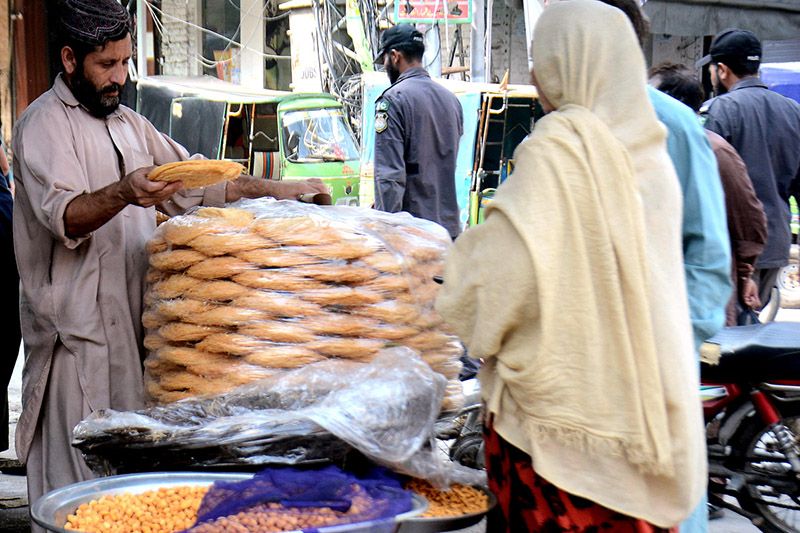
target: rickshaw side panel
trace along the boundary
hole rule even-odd
[[[148,83],[138,83],[138,92],[137,111],[148,119],[157,129],[185,147],[191,154],[200,153],[211,159],[218,159],[220,146],[225,107],[224,102],[195,96],[184,88]]]
[[[176,98],[171,104],[171,124],[167,134],[174,140],[182,145],[191,153],[199,153],[211,159],[215,159],[219,156],[224,124],[225,103],[197,98]]]
[[[155,126],[157,130],[168,135],[171,112],[171,104],[173,99],[181,96],[181,93],[168,87],[148,84],[143,83],[139,83],[137,89],[138,94],[137,105],[137,112],[144,116]]]

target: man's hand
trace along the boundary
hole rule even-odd
[[[758,294],[758,287],[752,279],[748,277],[749,278],[739,278],[739,297],[742,303],[752,309],[761,309],[761,303]]]
[[[243,198],[250,198],[271,197],[281,200],[287,199],[294,200],[299,200],[302,195],[328,194],[328,187],[318,178],[313,178],[301,181],[289,180],[276,180],[256,178],[244,175],[229,182],[226,189],[226,202],[230,203]]]
[[[125,176],[119,183],[119,193],[122,199],[128,204],[144,207],[150,207],[166,200],[183,187],[181,182],[169,182],[150,181],[147,177],[155,167],[151,166],[141,168],[134,171]]]
[[[137,169],[116,182],[97,191],[81,195],[75,198],[68,204],[64,214],[65,233],[71,237],[77,237],[89,234],[102,226],[128,205],[134,205],[144,207],[150,207],[165,200],[183,187],[181,182],[166,183],[148,181],[147,176],[155,167],[150,166]]]
[[[276,191],[278,195],[274,196],[277,199],[292,199],[299,200],[304,195],[328,194],[328,188],[320,178],[311,178],[304,181],[292,181],[290,180],[277,182],[275,183],[283,185]]]

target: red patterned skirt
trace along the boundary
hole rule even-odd
[[[487,471],[490,490],[498,497],[498,507],[488,516],[487,531],[494,533],[506,532],[511,533],[536,532],[549,533],[565,532],[582,533],[678,533],[678,527],[667,529],[656,527],[643,520],[624,515],[583,498],[566,493],[536,474],[532,467],[530,456],[507,442],[494,431],[493,424],[484,424],[484,435]]]

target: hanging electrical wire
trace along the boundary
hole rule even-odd
[[[267,16],[265,15],[261,17],[265,21],[275,21],[283,19],[288,17],[291,12],[287,11],[279,15],[271,16]],[[241,7],[232,0],[227,0],[230,5],[241,13]],[[269,3],[266,4],[269,5]]]
[[[361,61],[366,60],[355,53],[352,38],[347,31],[347,13],[342,13],[337,5],[336,0],[313,0],[312,5],[319,42],[318,53],[322,76],[322,89],[336,96],[341,103],[356,137],[360,141],[361,112],[362,106]],[[358,0],[358,10],[360,17],[361,30],[369,53],[374,54],[378,47],[378,37],[381,21],[386,19],[385,11],[380,11],[376,0]]]
[[[360,131],[362,102],[361,61],[370,61],[374,58],[359,57],[347,28],[347,14],[340,10],[341,0],[312,0],[311,4],[319,45],[317,49],[323,91],[333,94],[342,104],[357,139],[361,138]],[[212,36],[225,43],[225,52],[230,51],[230,57],[224,61],[235,61],[245,50],[256,53],[266,59],[291,60],[291,55],[268,54],[252,48],[248,45],[255,36],[255,28],[247,38],[239,37],[241,42],[168,13],[147,0],[145,4],[153,20],[155,29],[162,37],[168,33],[165,26],[165,21],[186,26],[200,31],[203,35]],[[377,0],[356,0],[360,18],[360,24],[367,50],[374,56],[379,47],[380,28],[393,24],[390,18],[390,10],[393,0],[379,4]],[[184,54],[205,68],[214,68],[220,61],[205,57],[203,53],[190,45]],[[273,16],[275,10],[270,0],[265,0],[260,16],[264,21],[270,22],[284,19],[290,15],[290,11]],[[232,0],[226,0],[242,14],[239,25],[233,35],[240,34],[242,25],[241,20],[247,16],[259,16],[250,12],[256,4],[245,10]],[[449,35],[447,25],[444,34]],[[443,52],[440,46],[437,56]]]
[[[145,4],[153,21],[154,27],[162,38],[166,32],[163,19],[199,30],[203,35],[210,35],[223,40],[226,44],[225,51],[231,50],[231,57],[224,61],[234,61],[245,50],[256,53],[265,58],[289,60],[292,56],[265,53],[248,46],[254,36],[254,29],[245,41],[240,42],[213,31],[170,14],[146,0]],[[206,58],[203,53],[195,48],[191,48],[186,51],[187,56],[205,68],[213,68],[220,62],[214,59]],[[266,21],[276,20],[289,14],[278,17],[268,17],[262,15],[268,6],[266,2],[260,18]],[[241,21],[233,34],[235,35],[241,31]],[[245,15],[255,16],[248,10]]]

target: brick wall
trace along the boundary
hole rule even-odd
[[[174,17],[182,21],[187,21],[200,26],[200,0],[162,0],[162,9],[165,15],[162,20],[164,28],[161,37],[162,41],[161,48],[162,74],[174,76],[194,76],[202,73],[202,68],[195,58],[202,54],[202,49],[199,30],[170,17]]]
[[[492,51],[491,79],[486,81],[501,82],[507,69],[509,70],[509,83],[516,84],[529,84],[529,78],[526,36],[525,32],[524,13],[522,9],[509,7],[504,0],[495,0],[493,4]]]

